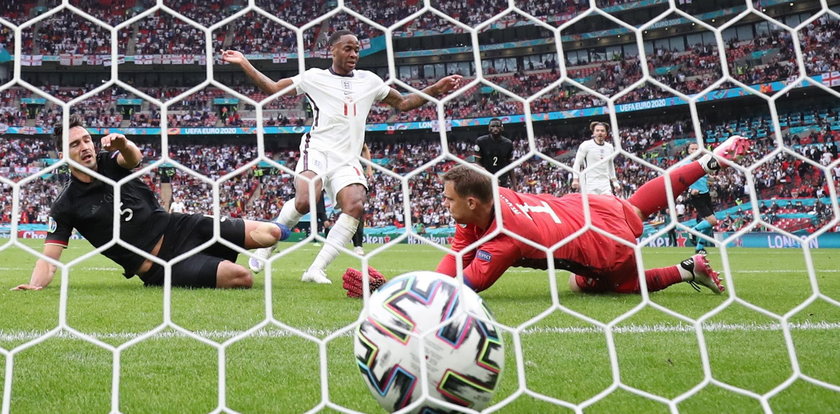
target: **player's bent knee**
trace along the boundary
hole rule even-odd
[[[340,197],[340,203],[342,208],[342,212],[356,218],[360,218],[364,213],[365,195],[363,187],[357,186],[358,188],[349,187],[344,189]]]
[[[310,207],[309,199],[308,197],[300,199],[299,200],[296,196],[294,203],[295,209],[296,209],[298,213],[303,214],[309,213],[312,209]]]
[[[343,208],[343,211],[347,214],[353,217],[358,219],[362,217],[364,213],[364,200],[359,200],[358,202],[354,202],[350,204],[347,208]]]
[[[253,276],[251,271],[242,266],[229,261],[220,262],[217,274],[217,288],[238,288],[247,289],[253,287]]]

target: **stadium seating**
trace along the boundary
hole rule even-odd
[[[283,174],[255,177],[246,173],[225,182],[221,189],[220,206],[225,214],[268,219],[276,216],[282,203],[294,195],[290,176]],[[784,197],[824,197],[825,177],[800,161],[781,157],[763,165],[754,172],[756,188],[759,198]],[[694,140],[693,134],[687,125],[669,124],[628,127],[620,131],[623,149],[662,168],[668,168],[684,157],[684,146],[662,145],[668,143]],[[237,169],[255,157],[255,148],[251,145],[186,145],[170,144],[169,157],[187,167],[214,179]],[[441,152],[437,141],[414,143],[371,141],[370,145],[373,158],[382,166],[399,174],[407,173]],[[0,156],[4,161],[3,167],[10,168],[10,179],[18,179],[28,174],[27,168],[14,173],[20,167],[43,168],[55,154],[47,140],[35,139],[0,139]],[[377,174],[371,181],[369,213],[366,224],[372,227],[390,225],[401,221],[402,194],[399,182],[388,176]],[[514,185],[518,190],[562,194],[570,191],[568,174],[563,170],[544,162],[525,162],[514,171],[520,178]],[[417,214],[430,227],[449,224],[448,214],[436,198],[427,195],[438,193],[440,184],[435,173],[446,168],[448,163],[437,167],[412,181],[411,191]],[[171,183],[180,200],[189,200],[188,210],[193,212],[212,213],[212,200],[198,194],[207,194],[209,186],[184,173],[177,173]],[[744,179],[736,170],[718,175],[712,187],[719,209],[726,209],[745,200]],[[825,157],[828,163],[838,159],[837,148],[840,143],[840,131],[824,131],[818,142],[806,145],[794,144],[793,137],[788,140],[791,145],[816,162]],[[654,171],[640,171],[638,164],[623,156],[618,156],[615,161],[624,194],[630,194],[642,184],[657,175]],[[535,136],[535,143],[543,152],[569,164],[578,140],[574,137],[543,136]],[[769,223],[784,229],[806,230],[818,227],[831,219],[830,211],[823,219],[809,221],[785,214],[802,212],[780,211]],[[296,161],[296,150],[291,149],[277,152],[268,152],[267,156],[293,169]],[[753,161],[770,152],[774,145],[770,138],[755,138]],[[450,142],[450,151],[461,158],[467,159],[472,153],[471,145],[463,141]],[[148,162],[159,159],[159,144],[143,144],[143,153]],[[51,197],[38,197],[31,205],[36,216],[48,209]],[[515,153],[517,158],[528,152],[528,142],[519,138],[515,143]],[[11,193],[3,195],[3,209],[10,209]],[[151,186],[160,181],[155,172],[147,177]],[[736,125],[757,120],[736,119],[725,123]],[[834,113],[832,109],[814,110],[825,114]]]
[[[787,80],[794,74],[791,36],[786,31],[770,30],[750,39],[729,39],[726,51],[733,77],[750,85]],[[101,54],[110,52],[106,30],[66,10],[23,31],[23,54]],[[204,33],[160,10],[121,30],[120,52],[130,55],[179,54],[202,50]],[[720,77],[716,45],[698,43],[680,50],[657,47],[647,54],[649,67],[656,79],[686,93],[698,93]],[[235,46],[246,53],[278,54],[297,51],[297,40],[294,32],[253,11],[213,32],[214,50]],[[212,86],[189,96],[170,106],[166,120],[169,127],[257,126],[255,108],[241,101],[221,109],[213,100],[231,97]],[[839,108],[829,107],[779,113],[781,127],[806,127],[814,133],[783,137],[786,145],[823,165],[837,159],[836,147],[840,137]],[[683,156],[680,146],[671,143],[695,139],[692,127],[679,124],[650,124],[621,127],[622,149],[660,167],[671,167]],[[161,109],[146,101],[126,112],[118,108],[116,100],[138,98],[116,87],[74,105],[70,112],[81,116],[89,127],[160,127]],[[565,61],[568,76],[603,94],[614,95],[639,79],[641,73],[636,56],[603,55],[603,60]],[[809,76],[838,70],[838,44],[826,40],[837,38],[840,30],[837,20],[823,16],[800,30],[802,51]],[[445,104],[446,118],[457,119],[524,114],[523,103],[484,85]],[[24,103],[30,92],[14,86],[1,92],[0,124],[7,126],[48,127],[60,120],[61,108],[51,103],[36,105]],[[484,79],[521,97],[531,96],[560,77],[556,62],[498,73],[491,65]],[[818,194],[821,176],[790,169],[795,179],[782,182],[772,172],[787,170],[783,160],[772,160],[755,171],[758,196]],[[233,170],[248,160],[231,158],[238,147],[225,144],[209,147],[171,145],[172,158],[211,176]],[[737,132],[755,139],[759,155],[773,149],[770,118],[754,116],[703,125],[705,142],[719,142]],[[246,180],[232,185],[238,197],[265,212],[265,218],[275,215],[280,202],[292,195],[287,176],[262,177],[260,186]],[[605,102],[566,83],[529,103],[534,114],[605,106]],[[52,154],[50,145],[43,140],[23,151],[21,138],[3,138],[1,150],[13,181],[27,172],[16,168],[43,167]],[[155,5],[152,0],[74,0],[72,4],[113,26]],[[263,105],[265,126],[299,126],[311,123],[306,101],[299,96],[284,96]],[[240,0],[226,0],[204,4],[183,0],[166,0],[166,6],[207,27],[246,4]],[[556,168],[535,162],[522,163],[521,176],[538,178],[520,181],[521,190],[561,193],[568,191],[568,177]],[[373,2],[348,1],[346,6],[382,24],[393,24],[423,5],[418,0]],[[364,40],[381,34],[343,12],[304,33],[304,47],[309,51],[323,48],[326,35],[340,27],[355,31]],[[257,0],[257,5],[293,25],[300,25],[331,9],[328,3]],[[372,144],[373,153],[403,154],[387,157],[386,167],[398,173],[408,172],[422,161],[406,154],[439,153],[436,141],[425,144]],[[550,24],[558,25],[588,8],[588,2],[565,0],[558,2],[541,1],[521,6],[525,11]],[[496,14],[500,3],[468,0],[460,2],[434,2],[459,21],[473,26]],[[436,119],[436,107],[426,106],[400,114],[385,106],[375,106],[367,120],[372,123],[429,121]],[[537,146],[547,155],[569,163],[579,137],[546,134],[536,136]],[[427,36],[460,31],[441,19],[423,16],[396,30],[395,36]],[[25,0],[0,5],[0,14],[17,25],[55,4]],[[625,193],[629,193],[653,175],[621,155],[615,159]],[[716,189],[721,206],[731,206],[743,197],[743,178],[734,173],[720,179]],[[371,193],[380,195],[390,208],[401,203],[401,192],[393,191],[398,183],[379,177],[373,179]],[[136,84],[137,90],[165,101],[184,93],[189,87]],[[644,85],[623,96],[618,103],[630,103],[671,96],[660,88]],[[65,86],[51,84],[41,87],[49,94],[67,102],[98,85]],[[418,207],[429,224],[449,222],[438,202]],[[240,82],[233,87],[253,100],[262,101],[267,97],[255,88]],[[368,217],[369,225],[385,225],[395,221],[391,212]],[[428,174],[411,189],[420,194],[435,183],[434,174]],[[175,181],[189,196],[200,184],[185,177]],[[427,86],[432,79],[420,76],[400,79],[419,89]],[[465,159],[471,152],[463,142],[451,142],[451,151]],[[246,205],[224,201],[231,214],[243,215]],[[11,41],[11,30],[0,25],[0,44]],[[602,7],[625,5],[633,1],[613,0],[598,3]],[[294,151],[276,158],[293,166]],[[527,144],[517,139],[517,155],[527,153]],[[209,211],[210,203],[200,202],[192,207],[198,211]],[[782,217],[784,225],[802,226],[795,218]],[[500,28],[517,19],[511,15],[498,20]],[[206,153],[206,158],[182,158],[186,153]],[[159,153],[152,147],[145,148],[151,160]],[[37,204],[34,209],[42,212],[47,204]],[[215,165],[215,173],[201,166]]]

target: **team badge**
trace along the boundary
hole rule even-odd
[[[484,250],[478,250],[476,256],[479,259],[486,262],[491,262],[492,258],[492,254]]]
[[[57,223],[51,215],[48,219],[48,232],[50,233],[54,233],[57,229]]]

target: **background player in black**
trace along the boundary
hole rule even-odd
[[[363,244],[364,236],[365,211],[363,215],[358,227],[352,238],[352,242],[354,247],[354,253],[360,255],[365,255]],[[365,164],[365,175],[369,183],[373,180],[374,172],[372,166],[370,163]],[[372,154],[367,144],[365,143],[362,149],[361,156],[369,162],[372,160]]]
[[[160,205],[151,189],[136,177],[120,186],[120,239],[160,259],[169,260],[211,239],[213,234],[213,219],[200,215],[169,214]],[[111,241],[113,232],[114,188],[80,168],[70,165],[71,179],[51,208],[49,229],[42,255],[55,261],[59,260],[74,228],[94,246],[99,247]],[[69,159],[113,181],[119,181],[131,174],[131,170],[140,164],[143,156],[137,146],[121,134],[111,134],[101,138],[101,151],[97,153],[93,140],[78,118],[72,118],[69,125]],[[189,287],[248,288],[254,281],[249,269],[234,263],[238,252],[218,243],[172,266],[172,286]],[[270,246],[288,235],[288,231],[273,223],[224,218],[220,224],[221,236],[232,243],[248,249]],[[138,274],[146,285],[163,285],[163,267],[119,245],[114,245],[101,253],[123,267],[126,279]],[[32,273],[30,283],[17,286],[12,290],[40,290],[52,281],[56,267],[45,259],[38,259]],[[61,127],[56,127],[53,138],[61,152],[63,137]]]
[[[499,118],[494,118],[490,120],[488,128],[490,134],[481,136],[476,141],[474,150],[477,163],[484,167],[487,171],[494,174],[511,163],[513,159],[513,145],[512,141],[502,135],[504,129],[502,122]],[[512,181],[515,177],[512,170],[498,177],[500,187],[510,187]]]
[[[325,194],[325,190],[322,190],[321,195],[316,202],[316,207],[314,217],[316,221],[316,231],[319,233],[324,233],[324,237],[326,237],[333,224],[331,215],[328,215],[326,209]],[[301,222],[297,226],[298,229],[309,234],[311,228],[309,223]]]

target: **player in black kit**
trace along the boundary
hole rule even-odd
[[[511,163],[513,159],[513,144],[511,140],[501,135],[503,131],[502,121],[498,118],[494,118],[490,120],[488,129],[490,134],[481,136],[477,139],[474,149],[477,162],[489,172],[494,174]],[[498,177],[499,186],[506,187],[510,187],[510,183],[513,172],[510,171]]]
[[[191,215],[166,212],[159,203],[151,189],[137,177],[123,183],[120,188],[119,223],[120,239],[151,255],[168,261],[210,240],[213,235],[213,218],[199,214]],[[43,251],[44,255],[58,262],[74,228],[95,247],[100,247],[111,241],[113,232],[114,187],[72,165],[70,181],[51,207],[48,233]],[[119,181],[132,173],[142,160],[142,154],[136,145],[120,134],[111,134],[101,138],[101,151],[97,153],[92,138],[79,119],[71,118],[69,126],[69,159],[115,182]],[[250,288],[254,282],[250,270],[235,263],[238,252],[222,243],[216,243],[172,265],[172,286],[218,288]],[[249,249],[271,246],[288,236],[289,230],[275,223],[223,218],[220,223],[220,236],[234,245]],[[164,270],[162,266],[118,244],[114,244],[101,253],[123,267],[126,279],[138,275],[147,286],[159,286],[164,284]],[[17,286],[12,290],[40,290],[52,281],[56,267],[46,260],[38,259],[34,268],[29,283]],[[62,151],[62,127],[56,127],[53,136],[56,146]]]

